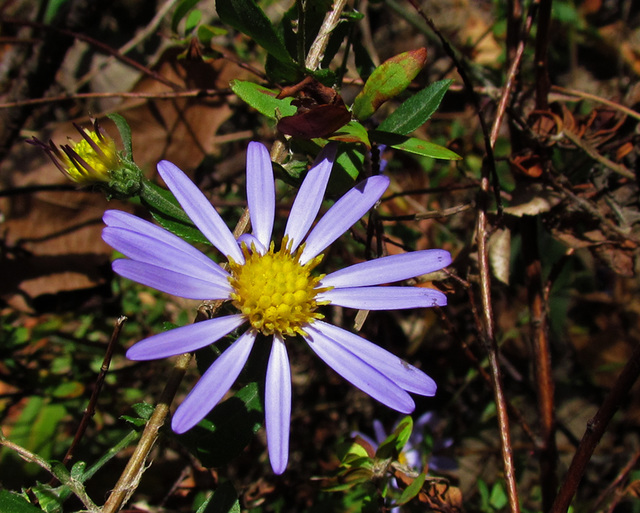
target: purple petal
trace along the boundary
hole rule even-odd
[[[103,216],[103,220],[108,227],[125,229],[151,237],[157,240],[182,251],[188,254],[201,253],[184,240],[161,227],[126,212],[114,210],[107,210]],[[201,261],[206,262],[212,269],[221,269],[218,264],[213,261],[204,254]]]
[[[337,145],[329,142],[323,149],[318,156],[313,166],[308,172],[295,198],[284,233],[293,244],[291,251],[295,251],[304,238],[316,217],[321,205],[336,155]]]
[[[231,232],[215,209],[194,183],[176,166],[171,162],[164,160],[157,165],[159,173],[167,185],[189,217],[211,243],[226,256],[232,258],[239,263],[244,263],[244,257]]]
[[[334,204],[318,222],[309,234],[305,242],[305,247],[300,259],[301,264],[305,264],[319,254],[357,221],[377,202],[389,185],[389,177],[379,175],[371,177],[352,188]]]
[[[424,396],[434,396],[437,386],[433,379],[420,370],[377,345],[357,335],[322,321],[314,321],[313,326],[340,346],[354,354],[367,364],[376,369],[404,390]]]
[[[117,259],[112,264],[113,270],[119,275],[163,292],[183,298],[204,300],[223,299],[229,299],[232,289],[230,283],[207,281],[194,277],[168,270],[164,268],[141,262],[125,259]]]
[[[366,362],[317,328],[317,321],[305,328],[308,334],[305,338],[312,350],[335,371],[352,384],[380,402],[393,409],[403,413],[411,413],[415,407],[414,401],[407,392]]]
[[[251,234],[246,233],[239,236],[237,240],[239,244],[243,243],[250,249],[255,246],[255,250],[260,254],[263,255],[267,253],[267,249],[255,236]]]
[[[177,247],[159,240],[152,236],[121,228],[107,227],[102,230],[102,237],[110,246],[131,259],[205,280],[209,280],[223,284],[228,278],[228,273],[221,268],[214,262],[199,251],[188,245],[189,250],[185,251],[185,247]]]
[[[403,254],[387,256],[353,265],[327,275],[321,282],[322,287],[332,286],[337,288],[346,287],[356,287],[385,284],[407,279],[430,273],[443,268],[451,263],[451,256],[449,252],[441,249],[432,249],[412,252]]]
[[[256,338],[256,333],[252,329],[243,334],[225,351],[218,357],[204,374],[176,411],[172,420],[172,429],[179,434],[183,433],[190,429],[203,419],[225,395],[237,378],[247,360]]]
[[[265,419],[269,456],[272,468],[275,474],[282,474],[286,468],[288,460],[291,407],[291,377],[290,366],[285,344],[281,337],[276,335],[273,340],[273,344],[267,369],[265,388]]]
[[[247,149],[247,174],[246,179],[247,199],[253,232],[264,248],[268,247],[270,242],[273,228],[275,209],[275,186],[272,165],[268,150],[263,144],[256,142],[250,142]]]
[[[317,301],[330,301],[333,305],[366,310],[393,310],[413,308],[423,308],[437,306],[443,306],[447,304],[446,295],[439,291],[429,288],[384,286],[386,287],[361,287],[332,289],[317,295]]]
[[[245,319],[242,315],[236,314],[207,320],[170,330],[147,338],[133,345],[126,353],[126,357],[131,360],[140,361],[158,359],[194,351],[216,342],[244,323]]]

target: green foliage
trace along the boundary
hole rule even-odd
[[[237,80],[232,80],[230,84],[232,91],[240,98],[263,115],[270,119],[276,120],[282,117],[294,115],[298,109],[291,104],[293,98],[290,97],[281,99],[276,98],[278,92],[252,82]]]
[[[426,62],[427,50],[422,48],[397,55],[386,61],[375,69],[368,78],[363,89],[354,100],[353,113],[358,120],[367,120],[385,102],[395,97],[406,89],[424,66]]]

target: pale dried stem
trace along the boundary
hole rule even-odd
[[[331,10],[327,12],[322,25],[311,47],[306,59],[305,64],[306,68],[313,71],[317,69],[324,55],[331,33],[337,25],[342,12],[346,4],[346,0],[336,0],[333,5]]]

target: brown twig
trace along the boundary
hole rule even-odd
[[[73,440],[62,461],[64,466],[72,459],[75,449],[83,436],[88,426],[90,420],[95,413],[95,407],[105,379],[117,341],[118,341],[122,328],[127,319],[125,316],[120,316],[115,323],[111,338],[107,346],[104,358],[87,406]]]
[[[551,509],[551,513],[566,513],[576,492],[583,475],[594,451],[623,398],[627,395],[640,374],[640,344],[636,343],[633,353],[594,417],[588,421],[585,432],[563,481],[555,501]]]
[[[32,21],[2,17],[0,22],[4,23],[30,27],[42,30],[56,32],[74,39],[83,41],[114,57],[124,63],[140,71],[144,74],[170,87],[175,91],[179,91],[183,89],[180,85],[126,56],[119,53],[118,49],[114,49],[108,45],[84,34],[70,30]]]
[[[157,99],[160,100],[171,100],[179,98],[189,98],[193,97],[202,98],[206,98],[228,96],[232,94],[229,89],[218,90],[214,89],[194,89],[183,91],[172,91],[151,93],[137,92],[98,92],[69,94],[39,98],[34,98],[4,103],[0,103],[0,109],[16,107],[30,106],[74,100],[100,98],[100,99],[109,98]]]
[[[551,14],[552,0],[535,0],[534,3],[539,5],[534,62],[535,60],[535,87],[536,91],[535,102],[537,110],[547,110],[549,106],[548,100],[548,96],[550,89],[550,82],[548,72],[548,56],[549,34],[551,19]]]
[[[529,216],[524,216],[522,220],[523,234],[523,254],[525,261],[525,280],[529,297],[530,323],[530,335],[533,357],[540,424],[540,440],[538,444],[538,456],[540,463],[540,478],[542,494],[543,511],[549,511],[553,503],[557,488],[557,449],[555,441],[556,423],[554,401],[554,395],[555,385],[552,377],[551,358],[548,336],[546,304],[543,291],[541,264],[538,248],[538,234],[537,217]]]

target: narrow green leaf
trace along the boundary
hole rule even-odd
[[[356,97],[353,106],[353,113],[358,120],[366,120],[385,102],[399,94],[406,89],[424,66],[426,62],[427,52],[426,48],[421,48],[394,56],[383,63],[375,69],[367,80],[362,91]]]
[[[171,192],[145,179],[142,183],[142,189],[140,195],[143,204],[147,207],[154,218],[161,226],[184,239],[193,242],[199,242],[207,244],[211,244],[195,226],[181,207]]]
[[[405,489],[404,489],[400,497],[397,502],[398,505],[403,505],[410,501],[418,495],[422,488],[426,479],[426,473],[422,473]]]
[[[116,126],[119,132],[121,139],[123,143],[125,156],[128,159],[133,160],[132,149],[132,141],[131,130],[125,118],[119,114],[113,113],[108,115],[108,117]]]
[[[290,97],[282,99],[276,98],[278,92],[252,82],[237,80],[231,80],[230,85],[233,92],[245,102],[265,116],[274,120],[282,117],[294,115],[298,109],[290,103],[294,99]]]
[[[172,17],[171,26],[172,32],[177,33],[177,29],[180,22],[189,12],[200,0],[182,0],[178,5]]]
[[[389,132],[397,134],[406,135],[414,131],[426,122],[438,108],[445,94],[453,80],[443,80],[434,83],[423,89],[405,101],[386,119],[377,127],[381,131]]]
[[[192,10],[187,17],[185,25],[185,34],[189,34],[195,29],[202,18],[202,12],[199,10]]]
[[[372,131],[368,133],[372,140],[380,144],[384,144],[390,147],[411,153],[427,157],[445,160],[458,160],[462,159],[459,155],[445,147],[419,139],[378,131]]]
[[[292,59],[269,19],[253,0],[216,0],[216,7],[218,14],[223,22],[233,27],[252,38],[255,42],[280,61],[286,63],[293,63]]]
[[[21,496],[7,490],[0,490],[0,511],[3,513],[42,513],[41,509],[34,506]]]

